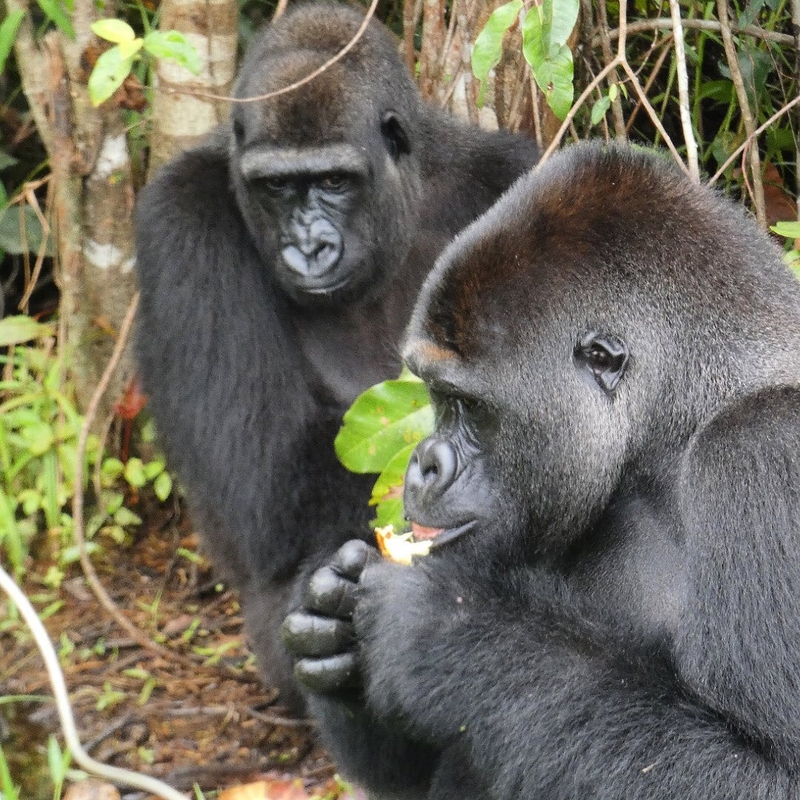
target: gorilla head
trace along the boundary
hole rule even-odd
[[[405,260],[409,244],[408,230],[420,190],[420,170],[412,138],[422,109],[419,95],[384,28],[373,24],[347,55],[299,89],[267,100],[234,105],[231,162],[237,197],[251,235],[265,263],[274,263],[279,286],[298,303],[341,302],[380,290],[389,276],[387,266],[399,267]],[[308,76],[345,46],[364,20],[357,11],[339,5],[297,8],[267,30],[247,55],[235,93],[238,98],[256,97],[287,86]]]
[[[525,178],[445,252],[424,287],[406,337],[404,356],[410,368],[428,382],[438,415],[437,433],[420,445],[407,473],[405,500],[408,517],[421,525],[444,529],[442,544],[475,527],[474,521],[493,519],[489,529],[536,532],[526,546],[540,553],[563,554],[616,496],[648,483],[655,489],[670,485],[677,460],[691,434],[728,400],[775,380],[797,363],[796,285],[751,223],[730,213],[729,204],[696,186],[652,154],[614,147],[585,145],[573,147]],[[645,192],[659,203],[641,202]]]

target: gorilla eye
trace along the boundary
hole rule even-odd
[[[349,176],[343,173],[332,173],[322,177],[319,182],[319,185],[324,189],[331,191],[341,191],[349,184]]]
[[[574,356],[577,362],[588,369],[600,387],[608,393],[614,391],[623,375],[627,365],[629,357],[627,347],[624,341],[614,336],[594,333],[590,333],[582,337],[575,350]]]
[[[268,178],[263,178],[258,181],[259,186],[268,193],[272,195],[278,195],[286,193],[291,186],[292,182],[289,177],[275,176]]]

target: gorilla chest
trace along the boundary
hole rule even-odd
[[[371,385],[395,376],[399,371],[399,358],[393,343],[400,334],[392,325],[387,326],[377,317],[370,318],[368,313],[346,315],[309,317],[296,323],[296,333],[307,372],[306,377],[312,386],[326,396],[328,400],[344,407],[349,406],[358,395]]]
[[[588,599],[592,607],[604,609],[612,620],[618,621],[620,631],[628,631],[647,640],[670,638],[677,627],[686,606],[687,580],[685,554],[682,548],[654,525],[644,524],[610,533],[606,530],[602,544],[582,554],[571,571],[572,584]]]

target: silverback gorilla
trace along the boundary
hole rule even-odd
[[[446,242],[492,204],[538,158],[533,142],[519,135],[481,132],[424,105],[387,32],[375,21],[346,57],[296,91],[264,101],[234,104],[232,116],[206,143],[175,158],[142,193],[138,206],[138,275],[142,291],[138,335],[138,356],[150,405],[172,466],[180,476],[211,556],[228,581],[241,590],[248,631],[267,682],[280,685],[291,702],[291,666],[277,635],[294,579],[304,562],[317,566],[349,538],[368,535],[370,478],[347,473],[337,462],[332,443],[344,412],[361,390],[399,372],[398,342],[423,279]],[[305,77],[339,51],[357,32],[364,14],[339,4],[297,6],[261,35],[245,58],[235,92],[239,98],[259,96]]]
[[[288,617],[283,630],[327,742],[343,769],[382,796],[434,798],[680,800],[800,798],[800,288],[773,246],[741,212],[645,150],[591,144],[571,147],[522,180],[445,251],[425,284],[405,336],[404,359],[430,388],[437,415],[436,433],[419,445],[407,471],[405,500],[408,519],[439,531],[430,555],[407,567],[380,561],[364,542],[349,542],[310,581],[305,608]]]

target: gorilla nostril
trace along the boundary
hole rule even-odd
[[[440,490],[450,485],[456,474],[457,468],[457,462],[455,450],[451,444],[444,440],[434,439],[421,446],[419,454],[419,467],[425,485],[436,485]]]

